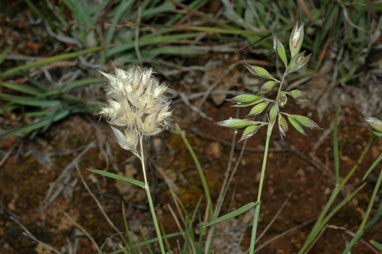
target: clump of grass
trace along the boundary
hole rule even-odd
[[[202,199],[200,199],[190,219],[181,203],[174,198],[179,214],[182,214],[181,206],[185,215],[182,217],[186,230],[180,229],[181,233],[165,235],[165,238],[182,235],[185,241],[181,253],[212,253],[212,245],[215,225],[224,221],[229,220],[252,209],[254,213],[249,252],[254,254],[262,199],[262,192],[266,170],[270,140],[273,130],[276,125],[282,138],[285,137],[290,125],[299,132],[305,135],[304,127],[318,129],[318,125],[312,120],[305,116],[285,112],[284,108],[290,98],[301,102],[309,99],[306,93],[300,90],[285,91],[283,86],[288,75],[302,69],[310,59],[310,55],[300,52],[304,34],[304,26],[297,23],[290,34],[289,43],[290,56],[287,58],[287,51],[277,36],[273,33],[273,48],[284,64],[285,70],[280,80],[261,67],[244,64],[249,72],[259,78],[264,79],[264,83],[256,94],[243,94],[232,98],[235,107],[251,107],[245,119],[231,118],[218,123],[222,126],[237,130],[243,129],[240,140],[245,142],[256,134],[260,128],[267,126],[265,147],[256,202],[251,202],[236,210],[222,216],[218,217],[220,211],[219,200],[214,207],[207,182],[197,156],[188,142],[184,131],[177,128],[176,133],[180,134],[195,163],[198,173],[203,185],[207,207],[204,220],[199,219],[199,240],[195,235],[193,225]],[[159,242],[161,253],[165,253],[163,239],[156,216],[147,180],[143,147],[143,135],[155,135],[167,126],[167,121],[171,114],[169,110],[169,101],[163,96],[167,88],[151,77],[151,70],[143,69],[139,67],[131,67],[126,71],[116,69],[116,76],[103,73],[109,81],[109,85],[107,89],[108,105],[100,111],[108,118],[118,142],[122,148],[130,151],[141,160],[144,182],[116,175],[112,173],[96,170],[89,170],[96,173],[133,184],[145,189],[147,198],[157,235],[156,239],[148,240],[143,236],[147,249],[152,252],[149,242]],[[338,119],[340,108],[338,104],[336,114],[333,135],[335,186],[330,197],[315,223],[303,246],[299,249],[299,254],[306,253],[313,245],[331,218],[359,192],[366,184],[361,185],[332,208],[338,195],[358,168],[372,145],[376,137],[382,135],[382,121],[372,116],[366,120],[372,128],[375,135],[363,152],[356,164],[348,173],[342,181],[340,177],[340,166],[337,135]],[[382,170],[381,170],[368,206],[367,212],[357,232],[344,251],[348,252],[360,238],[366,230],[373,226],[382,215],[382,205],[378,209],[377,215],[367,222],[382,180]],[[364,177],[364,181],[382,160],[381,154],[370,167]],[[261,113],[266,113],[266,121],[256,119]],[[273,98],[266,96],[273,90],[277,90],[277,95]],[[373,240],[372,244],[378,250],[381,245]],[[135,248],[142,243],[130,246],[131,251],[135,253]],[[225,180],[222,190],[223,194],[227,184]],[[179,226],[179,220],[174,218]]]

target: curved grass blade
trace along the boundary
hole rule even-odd
[[[382,160],[382,153],[373,163],[365,174],[363,178],[362,177],[363,182],[374,169]]]
[[[223,216],[217,218],[211,221],[204,226],[207,227],[208,227],[224,221],[227,220],[231,219],[240,215],[245,212],[246,212],[251,209],[258,205],[258,202],[251,202]]]
[[[19,66],[10,69],[4,72],[0,73],[0,79],[3,78],[11,76],[19,72],[33,68],[49,64],[50,63],[64,60],[77,57],[78,56],[86,54],[93,53],[99,51],[103,49],[103,47],[99,46],[88,49],[75,52],[63,54],[56,56],[51,57]]]
[[[1,82],[0,80],[0,85],[7,88],[11,89],[15,91],[21,92],[32,95],[40,95],[44,92],[39,89],[27,85],[8,83],[10,82]]]
[[[376,248],[380,251],[382,251],[382,243],[379,243],[373,240],[371,240],[370,243]]]
[[[201,35],[198,33],[179,34],[171,35],[167,35],[159,36],[158,32],[156,33],[140,37],[138,46],[140,47],[148,45],[156,45],[160,43],[163,43],[177,41],[184,39],[194,38]],[[107,57],[110,57],[114,55],[130,49],[134,48],[134,43],[135,42],[131,41],[124,44],[116,47],[108,51]]]
[[[382,181],[382,169],[381,169],[371,197],[369,202],[368,207],[364,216],[363,217],[361,224],[356,234],[347,246],[343,253],[348,253],[363,234],[366,231],[365,226],[367,221],[369,217],[373,206],[375,202],[375,199],[376,197]]]
[[[135,247],[133,243],[132,237],[130,232],[126,216],[125,207],[123,202],[122,204],[122,213],[123,221],[125,229],[125,233],[129,244],[130,245],[129,248],[131,250],[132,254],[136,254]]]
[[[28,106],[43,107],[51,107],[58,106],[60,102],[57,100],[43,100],[35,98],[29,97],[18,96],[2,93],[0,93],[0,99],[8,101],[16,104]]]
[[[166,237],[168,239],[169,239],[181,236],[182,234],[180,232],[176,232],[176,233],[167,234]],[[146,243],[142,242],[136,244],[135,243],[134,248],[138,248],[144,246],[145,246]],[[159,240],[156,238],[151,238],[153,239],[147,240],[147,244],[148,242],[149,244],[157,242]],[[122,250],[117,250],[110,253],[111,254],[119,254],[123,252]]]
[[[125,177],[112,173],[101,170],[91,169],[87,169],[88,171],[105,176],[111,178],[122,181],[127,182],[131,184],[135,185],[139,187],[144,188],[145,185],[144,182],[137,180]]]
[[[47,125],[52,121],[58,121],[69,115],[70,111],[69,110],[66,110],[62,111],[56,115],[55,115],[53,119],[50,118],[52,117],[46,117],[43,119],[39,121],[23,127],[8,131],[4,133],[0,134],[0,138],[2,138],[10,136],[19,134],[26,133],[42,128]]]
[[[80,80],[76,81],[63,85],[61,89],[58,91],[63,92],[65,92],[71,90],[75,88],[77,88],[90,85],[100,84],[105,83],[105,80],[103,79],[82,79],[84,80]]]

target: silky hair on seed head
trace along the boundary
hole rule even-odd
[[[129,66],[126,71],[116,68],[115,75],[105,73],[100,71],[100,73],[108,79],[108,84],[106,88],[106,93],[108,105],[99,112],[106,117],[111,126],[119,144],[124,149],[129,150],[135,153],[137,148],[138,140],[140,136],[151,136],[157,134],[168,126],[169,119],[171,115],[170,106],[170,102],[165,94],[169,88],[152,75],[152,68],[143,68],[139,66]]]

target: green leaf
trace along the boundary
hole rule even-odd
[[[238,216],[251,209],[258,205],[258,202],[251,202],[247,204],[234,211],[231,212],[225,215],[215,219],[206,224],[205,227],[209,227],[216,224],[233,218]]]
[[[265,68],[257,66],[252,66],[246,63],[245,62],[245,66],[249,71],[250,73],[256,76],[261,77],[267,79],[271,79],[275,80],[275,79]]]
[[[275,81],[268,81],[266,82],[261,86],[259,94],[263,94],[267,93],[273,89],[276,83]]]
[[[273,47],[276,52],[286,67],[288,66],[286,54],[285,49],[283,45],[277,37],[275,33],[272,33],[273,39]]]
[[[366,117],[366,122],[377,132],[382,132],[382,121],[380,119],[373,117],[368,117],[367,119]]]
[[[298,22],[297,21],[291,33],[289,42],[289,46],[292,58],[299,53],[299,52],[301,48],[304,37],[304,25],[298,26]]]
[[[312,120],[307,117],[299,115],[292,115],[289,117],[291,117],[295,120],[300,124],[306,127],[311,128],[319,128],[319,126]]]
[[[252,108],[248,115],[256,115],[260,114],[265,110],[269,103],[269,101],[265,101],[263,102],[258,104]]]
[[[297,90],[292,90],[289,92],[288,93],[292,98],[297,100],[301,102],[307,101],[309,99],[308,95],[300,90],[299,90],[295,89]]]
[[[273,123],[275,120],[279,112],[279,109],[277,104],[274,104],[271,108],[269,112],[269,118],[271,123]]]
[[[233,101],[243,103],[249,103],[262,99],[262,97],[257,95],[251,94],[241,94],[243,95],[234,96],[236,97],[232,98]]]
[[[238,103],[232,106],[233,107],[247,107],[255,105],[265,101],[265,99],[261,97],[261,99],[253,101],[254,102],[244,103]]]
[[[293,58],[287,68],[288,68],[288,72],[291,73],[299,70],[305,66],[308,62],[310,59],[312,54],[305,56],[305,51],[302,52],[295,57],[297,58]]]
[[[145,186],[144,182],[129,178],[121,176],[117,174],[111,173],[106,171],[93,169],[87,169],[88,171],[105,176],[111,178],[132,184],[142,188],[146,187]]]
[[[240,142],[251,137],[257,133],[255,132],[259,131],[257,130],[263,126],[261,125],[253,125],[246,127],[242,134],[242,135],[239,141],[237,142]]]
[[[286,92],[282,91],[280,91],[279,102],[280,107],[284,107],[286,105],[287,101],[287,99]]]
[[[299,132],[304,135],[305,135],[305,133],[303,127],[295,120],[289,115],[288,114],[288,119],[292,126]]]
[[[233,128],[242,128],[247,126],[252,125],[253,122],[247,119],[242,119],[230,118],[228,119],[217,123],[217,124],[224,127]]]
[[[288,124],[285,118],[280,114],[279,113],[278,120],[278,126],[281,136],[282,137],[286,136],[286,132],[288,131]]]

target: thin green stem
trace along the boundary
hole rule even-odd
[[[286,70],[283,75],[281,80],[280,84],[276,98],[276,103],[277,103],[279,98],[282,87],[284,83],[285,77],[286,77],[288,73],[287,70]]]
[[[273,123],[268,124],[266,140],[264,151],[262,167],[261,171],[260,180],[258,191],[257,201],[259,204],[255,209],[253,225],[250,245],[250,249],[249,253],[252,254],[254,253],[254,249],[255,245],[258,222],[258,221],[260,213],[261,199],[262,191],[264,180],[267,162],[268,154],[270,139],[273,127]]]
[[[140,136],[139,143],[140,141],[140,157],[144,179],[145,186],[144,187],[149,205],[150,210],[152,217],[155,229],[158,239],[159,244],[161,251],[162,254],[165,254],[165,251],[163,242],[160,229],[159,226],[156,216],[155,209],[153,203],[149,186],[146,174],[146,170],[145,163],[143,145],[143,136]]]
[[[269,121],[267,131],[266,141],[264,151],[262,166],[258,191],[257,201],[259,205],[255,208],[254,219],[252,228],[252,232],[249,253],[253,254],[256,240],[256,238],[258,223],[260,213],[261,199],[262,191],[263,187],[266,168],[267,162],[268,154],[270,139],[274,125],[275,121],[274,119],[272,123],[270,119]],[[276,105],[278,103],[281,90],[284,83],[285,78],[288,74],[287,70],[286,70],[283,75],[281,80],[277,95],[275,101]]]

